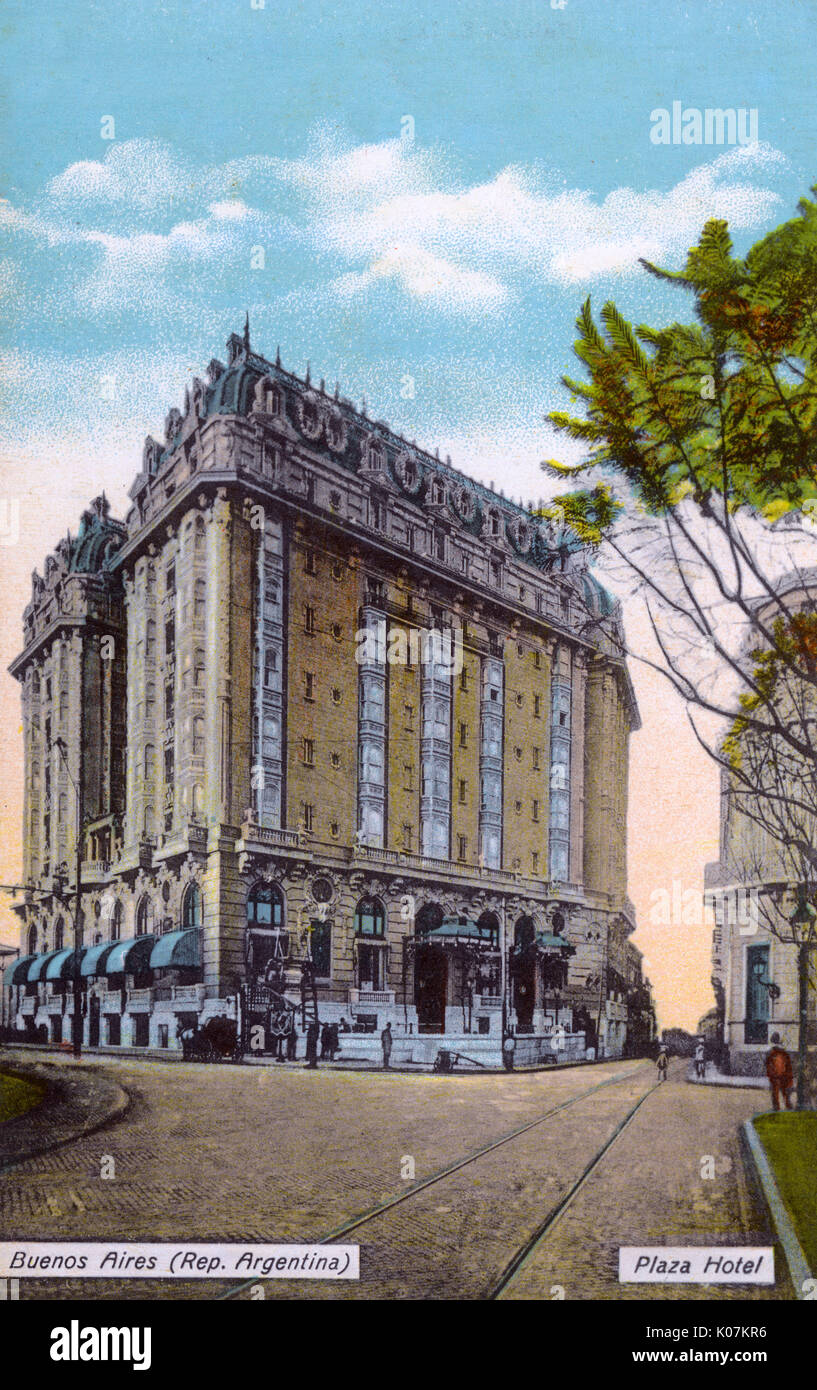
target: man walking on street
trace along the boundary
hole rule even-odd
[[[793,1069],[790,1055],[780,1044],[780,1035],[776,1032],[771,1035],[772,1047],[766,1057],[766,1073],[770,1084],[773,1108],[776,1112],[780,1110],[780,1094],[784,1096],[786,1109],[791,1109],[790,1093],[794,1083]]]
[[[384,1069],[390,1069],[390,1058],[393,1042],[390,1022],[387,1022],[381,1033],[381,1040],[383,1052],[383,1065]]]
[[[656,1062],[658,1071],[659,1081],[663,1082],[667,1080],[668,1057],[663,1045],[660,1049]]]

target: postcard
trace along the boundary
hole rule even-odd
[[[33,1322],[25,1340],[42,1363],[116,1363],[119,1370],[208,1370],[194,1311],[212,1304],[215,1333],[242,1302],[539,1303],[543,1336],[580,1332],[588,1303],[598,1326],[597,1364],[779,1362],[794,1344],[780,1306],[817,1299],[814,1149],[817,1127],[817,199],[813,118],[815,6],[750,0],[505,0],[303,3],[287,0],[7,1],[2,33],[4,138],[0,684],[0,1296]]]

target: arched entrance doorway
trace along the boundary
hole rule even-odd
[[[256,884],[248,894],[247,904],[246,968],[248,981],[253,984],[264,980],[271,959],[285,960],[288,950],[288,936],[284,929],[284,895],[276,884]]]
[[[520,1033],[533,1031],[533,1017],[536,994],[536,970],[535,925],[531,916],[523,916],[518,919],[515,927],[513,961],[513,1005],[517,1019],[517,1026]]]
[[[425,939],[429,932],[440,926],[443,920],[443,911],[439,904],[431,903],[424,906],[417,914],[415,926],[416,940],[414,969],[415,985],[415,1001],[418,1019],[418,1032],[423,1033],[443,1033],[445,1029],[445,1014],[448,979],[448,964],[445,952],[439,944],[426,944]]]

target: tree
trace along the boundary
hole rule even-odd
[[[757,823],[811,908],[817,903],[817,534],[811,524],[817,508],[817,200],[801,199],[797,215],[737,258],[725,222],[709,221],[679,272],[642,262],[650,275],[693,296],[695,321],[656,328],[628,323],[611,301],[604,305],[597,325],[588,300],[581,309],[575,353],[588,379],[561,378],[583,413],[554,412],[548,417],[558,429],[586,447],[581,463],[542,465],[561,478],[580,482],[542,514],[566,522],[582,540],[596,547],[612,576],[644,600],[656,649],[639,657],[664,675],[685,701],[695,737],[720,767],[742,814]],[[775,935],[786,930],[775,917]]]

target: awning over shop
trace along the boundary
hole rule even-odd
[[[3,987],[9,987],[25,983],[27,979],[29,966],[36,959],[36,955],[27,955],[16,960],[5,968],[3,976]]]
[[[26,978],[29,983],[37,981],[45,978],[45,971],[48,964],[55,956],[63,954],[61,950],[38,955],[31,960]]]
[[[449,917],[444,919],[438,927],[434,928],[418,939],[430,942],[437,942],[449,940],[462,940],[474,943],[481,942],[490,945],[496,944],[497,933],[495,928],[487,927],[481,927],[475,922],[463,917]]]
[[[106,975],[124,972],[136,972],[146,970],[150,967],[150,957],[156,938],[152,935],[145,935],[118,942],[107,959],[105,970]]]
[[[83,977],[92,977],[106,974],[105,967],[108,957],[118,943],[114,942],[107,942],[88,948],[84,953],[81,964],[80,972]]]
[[[535,939],[537,947],[547,951],[558,950],[571,954],[575,954],[575,948],[563,937],[550,933],[538,933]]]
[[[194,928],[165,933],[156,940],[150,956],[150,965],[152,969],[174,966],[181,967],[201,967],[200,944],[200,932]]]
[[[44,976],[45,980],[65,980],[74,978],[74,965],[75,951],[73,947],[63,950],[52,956],[46,968]],[[80,950],[80,962],[85,951]]]

